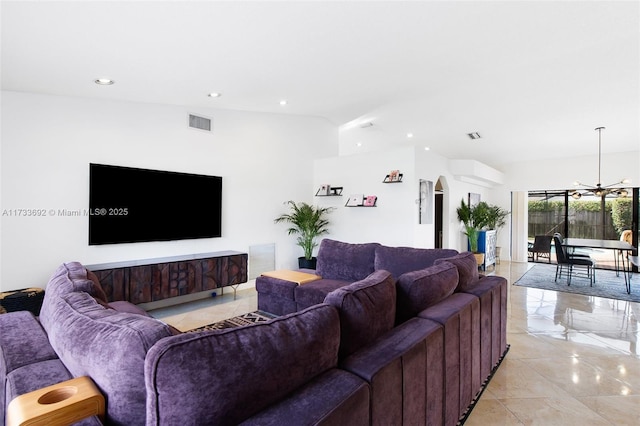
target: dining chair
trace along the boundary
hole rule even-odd
[[[578,258],[591,259],[591,257],[589,254],[581,253],[569,252],[565,249],[565,254],[569,257],[574,258]],[[562,245],[564,240],[562,234],[558,233],[554,233],[554,239],[557,237],[560,241],[560,245]],[[554,245],[556,244],[554,240]]]
[[[539,257],[547,258],[549,264],[551,261],[551,255],[550,257],[552,236],[544,235],[535,235],[533,243],[529,243],[528,250],[529,255],[528,256],[531,261],[537,261]]]
[[[588,278],[591,287],[595,281],[595,262],[590,258],[570,256],[567,254],[566,247],[562,245],[561,239],[556,235],[553,236],[554,241],[557,263],[555,281],[557,282],[558,277],[562,277],[563,270],[567,275],[567,285],[570,286],[572,277],[581,277]]]

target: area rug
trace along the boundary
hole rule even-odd
[[[263,311],[255,311],[234,317],[187,331],[188,332],[193,332],[211,330],[217,330],[238,327],[271,320],[277,316]]]
[[[555,282],[556,265],[536,264],[514,283],[514,285],[528,287],[599,297],[627,301],[640,302],[640,275],[636,274],[632,275],[631,282],[631,294],[627,294],[623,275],[617,276],[615,271],[597,269],[595,274],[596,280],[591,288],[588,279],[578,277],[572,278],[570,287],[567,284],[566,273]]]

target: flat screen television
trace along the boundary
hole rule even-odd
[[[222,177],[195,174],[143,169],[91,163],[89,185],[89,245],[95,245],[221,237]]]

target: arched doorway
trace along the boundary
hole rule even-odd
[[[434,192],[434,248],[443,248],[445,243],[445,224],[444,218],[446,217],[445,212],[445,206],[447,205],[445,202],[445,190],[446,182],[445,178],[441,176],[438,179],[435,185]]]

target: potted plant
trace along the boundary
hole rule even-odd
[[[494,229],[497,231],[506,224],[506,217],[511,213],[499,206],[490,204],[487,207],[486,226],[490,229]]]
[[[304,256],[299,258],[299,268],[315,269],[316,265],[316,259],[313,255],[313,250],[318,244],[315,239],[321,235],[328,233],[328,228],[329,222],[326,216],[334,209],[331,207],[318,207],[302,202],[297,203],[293,201],[287,201],[291,211],[278,217],[273,221],[276,223],[288,223],[292,226],[288,230],[288,235],[297,234],[297,244],[304,250]]]
[[[506,210],[499,206],[490,204],[488,206],[486,222],[487,222],[487,228],[496,230],[496,240],[498,232],[502,227],[506,225],[506,219],[510,212]],[[499,259],[500,255],[501,247],[496,246],[496,258]]]
[[[463,199],[460,205],[457,209],[458,218],[462,223],[465,229],[465,234],[468,239],[470,251],[474,253],[479,264],[484,263],[484,253],[478,253],[478,239],[480,230],[486,226],[489,207],[487,203],[481,202],[473,206],[467,205]]]

